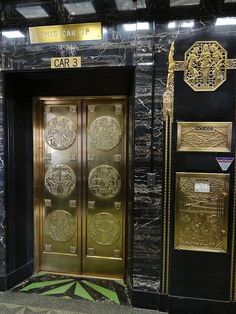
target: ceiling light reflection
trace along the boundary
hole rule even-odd
[[[170,5],[171,7],[180,6],[198,5],[200,4],[200,0],[170,0]]]
[[[216,26],[231,25],[236,25],[236,18],[234,17],[228,17],[224,18],[217,18],[215,25]]]
[[[88,1],[84,2],[80,2],[70,3],[64,4],[64,5],[66,9],[70,15],[81,15],[92,14],[96,13],[96,11],[91,1]]]
[[[16,10],[23,16],[28,19],[41,18],[49,17],[48,13],[40,6],[29,6],[27,7],[16,7]]]
[[[151,27],[149,27],[149,23],[147,22],[139,22],[136,24],[137,23],[128,24],[124,24],[124,29],[127,31],[145,30],[147,30]]]
[[[9,38],[21,38],[25,37],[25,35],[19,31],[3,31],[2,34],[4,37]]]

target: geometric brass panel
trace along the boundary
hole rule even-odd
[[[176,173],[176,194],[175,217],[175,249],[182,250],[208,251],[217,252],[227,252],[227,220],[228,204],[229,182],[229,174],[207,173],[180,173]]]
[[[232,122],[177,122],[177,135],[178,133],[177,142],[177,151],[213,152],[230,152],[231,150],[232,126]]]
[[[227,71],[226,64],[227,56],[227,52],[218,42],[214,41],[197,41],[186,51],[185,56],[185,62],[186,66],[184,70],[184,81],[195,91],[214,91],[221,85],[226,81]]]

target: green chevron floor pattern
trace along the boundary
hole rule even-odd
[[[118,281],[98,279],[84,278],[83,279],[66,276],[59,275],[45,274],[38,274],[25,281],[16,287],[11,290],[15,292],[32,293],[42,295],[51,296],[55,296],[67,299],[72,299],[103,302],[108,303],[112,303],[126,305],[130,305],[130,303],[126,287],[122,281]]]

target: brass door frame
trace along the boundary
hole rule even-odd
[[[43,189],[42,179],[39,174],[42,173],[43,161],[43,127],[42,129],[43,121],[43,113],[42,106],[47,105],[53,105],[61,103],[65,104],[65,100],[69,104],[79,104],[83,111],[86,111],[86,107],[81,105],[84,102],[91,100],[122,100],[124,105],[124,123],[123,130],[126,131],[128,123],[127,97],[123,96],[104,96],[92,97],[88,96],[84,97],[40,97],[34,98],[33,104],[34,108],[33,113],[34,150],[34,231],[35,272],[39,272],[41,268],[40,251],[42,248],[42,223],[41,219],[43,211],[43,201],[42,203]],[[122,196],[124,205],[122,227],[122,236],[123,240],[122,247],[122,270],[124,275],[125,251],[125,238],[126,234],[125,230],[126,222],[126,179],[127,149],[127,132],[124,133],[124,142],[123,146],[124,152],[124,163],[122,177],[122,184],[124,184]],[[86,170],[87,172],[86,157],[87,151],[83,149],[81,156],[83,165],[78,155],[78,163],[81,163],[82,172],[81,173],[81,184],[87,184],[87,179]],[[87,126],[85,113],[81,112],[82,121],[78,121],[78,126],[81,127],[80,123],[82,123],[81,135],[81,147],[84,148],[86,141],[86,130]],[[86,208],[86,197],[81,194],[83,202],[81,205],[81,213],[83,217],[83,228],[81,238],[85,235],[85,224],[86,214],[85,216]],[[90,275],[77,274],[79,277],[88,276],[104,278],[121,278],[116,276],[98,276],[95,274]],[[83,260],[85,253],[81,240],[81,259]],[[87,193],[87,189],[83,189],[83,194]],[[81,266],[82,268],[82,261]]]

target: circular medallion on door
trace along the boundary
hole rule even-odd
[[[117,242],[120,237],[121,231],[120,223],[119,222],[112,214],[106,213],[102,212],[104,213],[99,213],[94,216],[91,220],[89,230],[89,234],[90,238],[98,244],[106,246],[111,245],[112,245]]]
[[[76,222],[72,215],[66,211],[60,210],[56,210],[48,215],[45,222],[45,234],[49,235],[52,239],[52,240],[60,242],[66,242],[70,240],[74,235],[76,231]]]
[[[76,177],[73,170],[69,167],[69,166],[61,164],[63,165],[58,165],[50,167],[47,171],[45,177],[45,186],[49,192],[55,196],[60,196],[64,197],[69,196],[74,189],[76,184]]]
[[[45,139],[48,145],[54,149],[59,150],[64,150],[70,147],[74,142],[76,138],[76,128],[73,122],[68,118],[64,116],[59,116],[53,118],[47,122],[45,130]]]
[[[88,180],[88,185],[91,192],[97,197],[101,199],[109,199],[115,196],[119,193],[121,185],[121,180],[120,175],[116,169],[108,165],[100,165],[95,168],[90,172]]]
[[[119,123],[116,119],[109,116],[101,116],[93,121],[89,128],[88,133],[89,140],[91,144],[95,149],[103,151],[109,151],[116,147],[120,142],[122,134],[121,127]]]

